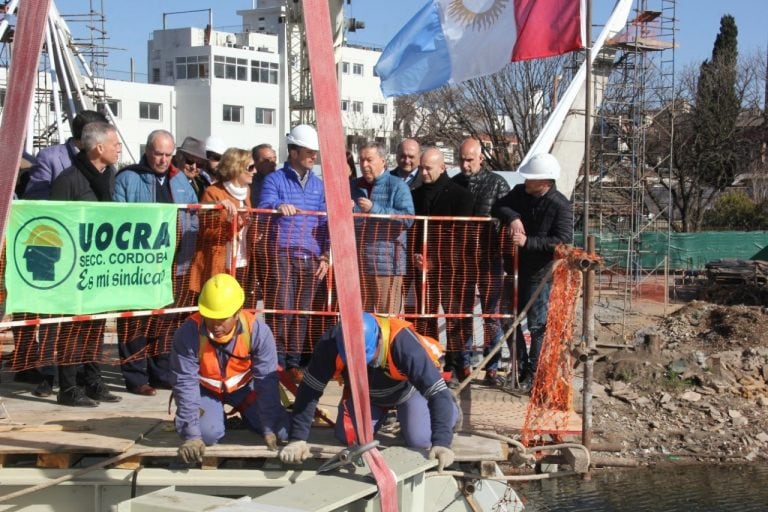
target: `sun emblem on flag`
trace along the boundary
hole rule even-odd
[[[487,29],[493,25],[499,18],[504,9],[510,0],[450,0],[447,9],[449,15],[461,24],[479,31]]]

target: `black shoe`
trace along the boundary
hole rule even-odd
[[[15,373],[13,378],[14,382],[26,383],[31,384],[40,384],[44,380],[43,376],[37,369],[33,368],[20,371]]]
[[[39,397],[49,397],[53,392],[52,386],[46,378],[40,382],[32,392],[33,395]]]
[[[57,396],[57,403],[64,405],[76,407],[96,407],[100,404],[98,402],[88,397],[82,389],[74,385],[66,390],[60,390]]]
[[[493,369],[488,369],[490,370],[486,370],[485,376],[483,382],[484,385],[490,387],[495,387],[499,384],[497,370]]]
[[[101,380],[98,383],[85,387],[85,394],[90,398],[97,401],[106,402],[118,402],[122,400],[122,397],[112,394],[106,385]]]

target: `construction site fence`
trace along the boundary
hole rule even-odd
[[[275,335],[278,352],[300,352],[305,362],[321,334],[338,320],[333,261],[325,213],[303,212],[291,217],[281,216],[274,211],[253,209],[240,211],[236,220],[230,220],[223,209],[210,205],[179,205],[175,257],[173,265],[173,303],[149,310],[106,311],[95,314],[43,314],[33,311],[6,316],[0,324],[5,335],[2,356],[5,367],[14,370],[97,361],[114,364],[120,360],[114,345],[142,339],[147,348],[129,357],[133,359],[170,353],[173,333],[196,308],[201,285],[214,273],[226,272],[235,276],[246,292],[245,308],[253,311],[267,322]],[[505,323],[512,323],[512,270],[507,260],[505,273],[505,238],[496,222],[489,218],[354,214],[354,223],[363,309],[398,316],[414,322],[418,331],[442,340],[451,351],[472,344],[479,350],[497,338]],[[331,265],[328,274],[320,277],[321,262],[328,256]],[[6,257],[3,251],[0,269],[5,277]],[[72,203],[72,209],[81,208],[83,203]],[[196,223],[189,224],[189,217],[196,217]],[[189,225],[196,226],[190,237]],[[36,293],[32,288],[20,292]]]
[[[632,241],[624,237],[606,235],[596,236],[597,252],[603,257],[605,266],[609,268],[627,270],[628,262],[643,269],[655,269],[663,267],[665,257],[669,256],[669,270],[688,270],[703,269],[706,263],[724,258],[768,260],[768,231],[728,232],[710,232],[685,233],[645,232]],[[634,252],[634,257],[629,259],[630,250]],[[580,244],[577,238],[576,245]]]

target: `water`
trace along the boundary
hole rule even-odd
[[[578,478],[565,478],[514,485],[515,489],[526,505],[525,512],[555,511],[560,512],[595,511],[638,512],[729,512],[768,511],[768,465],[735,465],[731,466],[681,466],[592,474],[592,481],[586,482]]]

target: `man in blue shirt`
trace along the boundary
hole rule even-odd
[[[258,208],[277,210],[277,216],[272,219],[272,225],[265,230],[273,250],[269,264],[275,267],[275,282],[270,284],[275,289],[265,295],[265,309],[300,311],[310,310],[318,284],[329,270],[327,222],[325,217],[313,213],[326,211],[323,183],[312,171],[319,149],[317,131],[309,125],[298,125],[287,135],[288,158],[283,167],[267,175],[263,182]],[[278,315],[268,315],[267,320],[275,334],[279,363],[297,383],[302,377],[302,360],[308,360],[310,353],[307,337],[308,315],[299,313],[282,313]]]
[[[382,314],[399,314],[401,310],[403,277],[406,272],[406,261],[407,229],[414,223],[412,218],[394,218],[366,217],[358,219],[356,224],[361,262],[361,288],[364,309]],[[360,146],[359,159],[362,177],[352,180],[352,198],[355,204],[352,210],[356,213],[383,214],[400,216],[413,215],[414,209],[410,190],[403,180],[386,171],[386,151],[380,143],[370,142]]]

